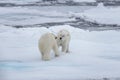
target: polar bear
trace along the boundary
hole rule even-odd
[[[53,34],[51,33],[47,33],[43,35],[42,35],[40,39],[39,40],[39,49],[41,53],[42,57],[42,60],[50,60],[50,54],[51,50],[53,50],[55,54],[56,57],[59,56],[58,45],[57,44],[57,40],[55,38],[57,37]]]
[[[69,32],[70,31],[65,30],[67,29],[64,29],[60,30],[57,34],[57,43],[59,48],[61,45],[62,49],[62,52],[68,53],[69,51],[69,45],[71,37],[71,36]]]

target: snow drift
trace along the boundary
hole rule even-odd
[[[9,26],[5,26],[1,25],[0,30],[0,80],[34,80],[32,79],[39,80],[55,80],[64,79],[68,80],[83,79],[100,79],[105,77],[112,78],[118,78],[119,80],[120,74],[120,69],[119,71],[120,65],[120,48],[119,50],[120,44],[120,38],[117,36],[120,36],[120,32],[118,31],[110,30],[112,31],[94,31],[92,32],[86,31],[66,25],[60,26],[54,26],[50,28],[41,27],[27,28],[21,28],[17,29]],[[55,33],[61,29],[65,28],[71,32],[72,38],[70,44],[70,52],[71,53],[67,54],[60,52],[60,57],[56,58],[54,56],[51,51],[52,60],[48,61],[43,61],[42,62],[40,53],[38,49],[38,40],[43,33],[50,32]]]

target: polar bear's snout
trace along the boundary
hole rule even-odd
[[[60,37],[60,40],[62,40],[62,37]]]
[[[61,41],[64,37],[64,35],[59,38]]]
[[[66,35],[60,35],[59,38],[59,40],[64,40],[65,36]]]

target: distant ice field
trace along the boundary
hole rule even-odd
[[[36,24],[55,22],[73,21],[74,21],[74,18],[70,18],[73,16],[72,13],[77,13],[75,12],[79,13],[92,8],[94,7],[85,6],[87,7],[77,6],[46,6],[42,7],[44,6],[40,6],[38,7],[0,7],[0,24],[5,25],[31,25]]]

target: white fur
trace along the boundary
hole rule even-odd
[[[43,35],[42,35],[39,41],[39,49],[41,53],[43,61],[44,60],[50,60],[50,54],[51,50],[53,50],[55,54],[55,56],[59,56],[59,54],[56,38],[55,40],[55,35],[54,35],[51,33],[47,33]]]
[[[64,29],[63,29],[59,31],[57,35],[57,43],[59,48],[61,45],[62,49],[62,52],[68,53],[69,51],[69,45],[71,37],[70,33],[68,33],[70,32]]]

